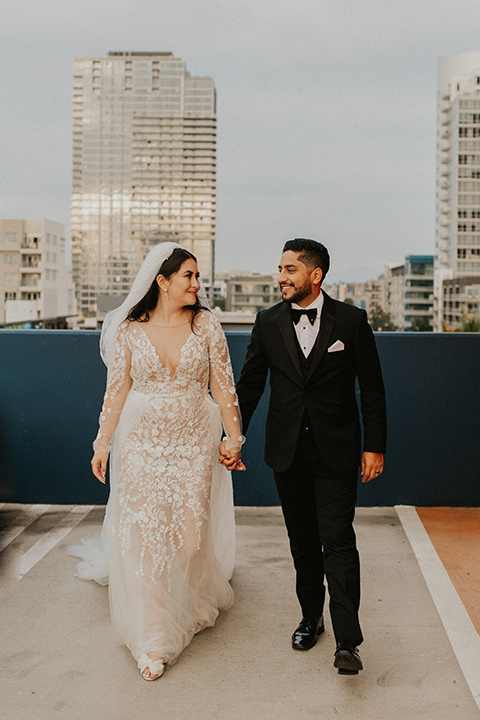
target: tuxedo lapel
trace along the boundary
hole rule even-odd
[[[328,345],[335,323],[334,306],[329,297],[329,296],[324,293],[324,301],[321,316],[319,333],[314,348],[314,356],[306,379],[309,380],[316,368]]]
[[[285,304],[281,307],[278,319],[278,327],[286,347],[291,360],[298,374],[303,382],[303,372],[300,363],[294,332],[293,323],[291,317],[290,308],[289,304]]]

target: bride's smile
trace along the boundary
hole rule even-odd
[[[167,280],[161,275],[158,276],[157,281],[161,290],[163,290],[169,307],[173,310],[177,306],[193,305],[196,301],[197,295],[200,289],[199,273],[197,263],[192,259],[188,259],[182,265],[179,270],[175,273]]]

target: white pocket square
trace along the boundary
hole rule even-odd
[[[343,342],[339,340],[338,340],[328,348],[327,352],[335,352],[344,350],[345,347]]]

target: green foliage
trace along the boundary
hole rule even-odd
[[[462,321],[459,327],[454,332],[480,332],[480,317],[476,316],[470,316],[464,308],[462,311]]]
[[[413,331],[418,332],[431,332],[433,329],[430,323],[430,317],[416,317],[411,322],[411,327]]]
[[[352,305],[352,306],[354,305],[354,301],[351,297],[347,297],[343,302],[344,302],[344,304]]]
[[[374,331],[391,331],[395,330],[390,314],[382,309],[379,305],[376,305],[369,315],[369,321]]]
[[[223,311],[227,310],[226,309],[226,298],[224,297],[216,297],[213,302],[215,309],[219,309]]]

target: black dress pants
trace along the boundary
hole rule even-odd
[[[360,567],[353,524],[357,491],[358,469],[343,473],[335,473],[327,467],[320,454],[311,430],[303,429],[300,434],[293,463],[286,472],[275,473],[275,479],[290,542],[291,551],[296,571],[296,589],[303,616],[318,618],[322,615],[325,597],[324,576],[327,580],[330,599],[330,615],[336,640],[359,646],[363,639],[358,616],[360,598]]]

